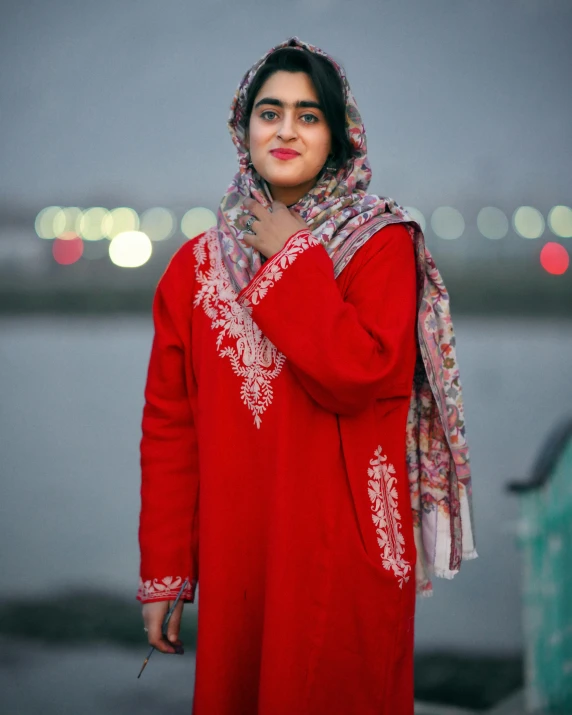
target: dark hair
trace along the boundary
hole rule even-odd
[[[304,49],[283,48],[271,54],[265,63],[259,68],[248,89],[243,120],[243,126],[247,131],[255,99],[263,85],[271,75],[278,71],[303,72],[308,75],[314,86],[327,123],[332,135],[332,161],[336,168],[343,166],[353,153],[346,127],[346,106],[342,82],[336,68],[324,57]]]

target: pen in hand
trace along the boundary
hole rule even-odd
[[[165,636],[166,634],[166,630],[170,619],[181,597],[184,590],[188,583],[188,580],[185,580],[182,585],[179,591],[175,600],[165,616],[162,626],[162,631]],[[155,646],[152,646],[146,658],[143,663],[142,667],[137,677],[139,679],[148,662],[152,654],[155,649]]]

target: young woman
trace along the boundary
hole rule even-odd
[[[464,558],[475,558],[469,502],[470,480],[459,383],[447,295],[417,225],[395,202],[365,193],[371,177],[363,125],[343,70],[322,51],[292,37],[269,52],[246,73],[233,102],[229,125],[240,167],[221,203],[216,227],[188,242],[177,252],[159,284],[154,304],[155,333],[147,380],[142,443],[141,578],[139,594],[150,643],[166,654],[182,649],[178,634],[183,601],[193,601],[196,584],[201,583],[194,706],[194,715],[412,715],[415,591],[430,593],[429,573],[451,578]],[[168,638],[161,637],[162,618],[186,578],[190,582],[170,623]]]

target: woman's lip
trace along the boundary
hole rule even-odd
[[[277,158],[284,160],[294,158],[300,155],[299,153],[293,150],[279,149],[271,150],[271,154]]]

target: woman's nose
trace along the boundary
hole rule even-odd
[[[295,123],[293,117],[286,115],[280,125],[278,129],[278,137],[285,141],[291,140],[291,139],[296,137],[296,130]]]

